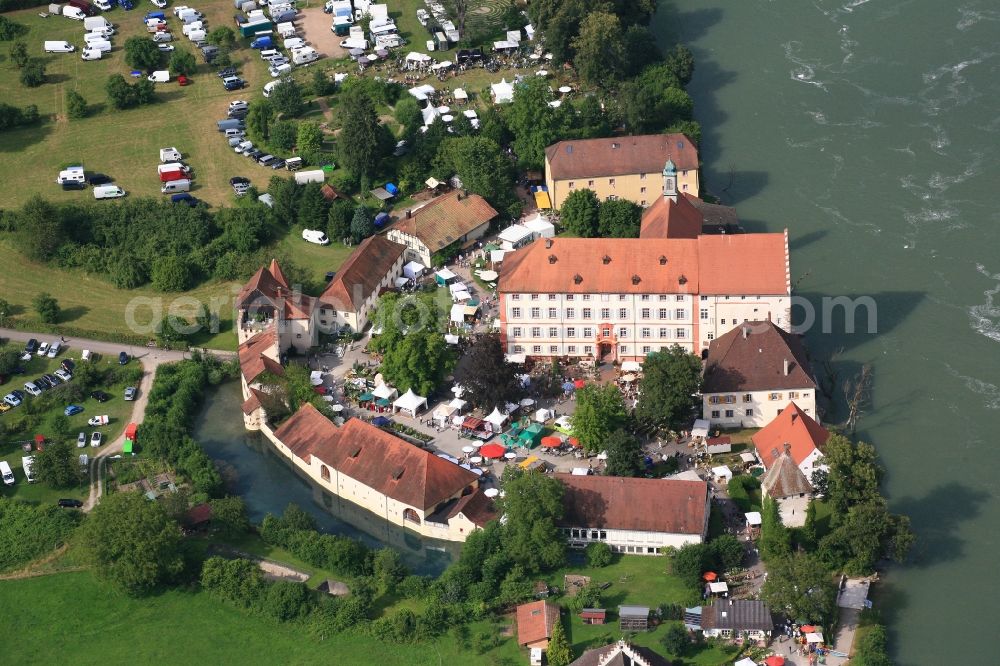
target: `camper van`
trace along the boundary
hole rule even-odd
[[[61,52],[66,53],[75,51],[75,46],[66,41],[44,41],[44,49],[46,53],[50,53]]]
[[[309,46],[294,50],[291,52],[292,58],[292,62],[297,65],[307,64],[318,60],[320,56],[316,50]]]
[[[304,185],[310,183],[323,183],[325,179],[325,175],[322,169],[314,169],[316,170],[302,171],[295,174],[295,181],[297,184]]]
[[[11,469],[9,465],[6,461],[0,461],[0,476],[2,476],[3,483],[6,485],[13,485],[15,482],[15,478]]]
[[[99,199],[120,198],[126,196],[126,192],[119,186],[112,184],[110,185],[102,185],[93,188],[94,198]]]
[[[177,179],[179,180],[174,180],[164,183],[161,189],[161,193],[170,194],[189,191],[191,186],[191,179]]]
[[[22,459],[22,467],[25,474],[26,478],[29,483],[34,483],[36,480],[32,470],[34,461],[34,456],[23,456]]]
[[[73,166],[61,171],[60,171],[56,181],[57,184],[64,184],[70,182],[75,182],[86,183],[84,168],[81,166]]]

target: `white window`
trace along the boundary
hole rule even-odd
[[[675,332],[676,337],[679,339],[684,339],[686,336],[686,330],[683,328],[677,328]]]
[[[522,335],[522,328],[520,327],[514,327],[512,330],[512,336],[516,338],[517,337],[521,337]]]
[[[556,327],[551,327],[548,329],[549,337],[558,337],[559,333],[558,332],[558,328]]]
[[[567,308],[566,311],[566,318],[569,319],[574,319],[576,316],[575,312],[575,308]]]
[[[711,413],[711,418],[716,419],[720,418],[720,414],[719,410],[712,410]]]
[[[628,353],[628,346],[626,345],[620,345],[619,348],[619,353],[624,354]]]
[[[726,323],[726,319],[724,318],[720,320],[722,325],[725,325]]]
[[[537,293],[533,293],[531,294],[530,295],[530,299],[533,300],[538,300],[539,296]]]
[[[686,319],[686,310],[681,308],[677,308],[675,311],[675,317],[678,319]]]
[[[627,300],[628,296],[625,294],[619,294],[618,296],[618,300],[620,301],[624,301]]]
[[[540,318],[540,308],[534,307],[530,309],[532,319],[536,319]]]
[[[548,293],[547,298],[549,301],[553,301],[557,300],[557,295],[555,294],[549,294]]]
[[[725,410],[725,417],[728,418],[734,418],[734,410]]]
[[[710,332],[708,333],[707,334],[707,339],[711,341],[712,340],[714,340],[714,333]]]
[[[558,317],[558,312],[557,308],[548,308],[548,318],[554,319]]]
[[[532,347],[533,353],[537,354],[541,353],[542,348],[541,345],[535,345]]]
[[[646,175],[647,174],[643,173],[641,174],[640,175],[640,180],[644,180],[646,179]]]
[[[513,349],[514,353],[523,353],[523,346],[521,345],[514,345]]]
[[[661,294],[658,296],[658,300],[661,301],[666,301],[668,300],[668,296],[665,294]]]
[[[706,296],[701,296],[700,299],[702,301],[708,301],[708,297]]]
[[[641,337],[644,338],[650,338],[651,336],[651,329],[646,327],[645,327],[641,329]]]
[[[681,294],[677,294],[679,295],[676,295],[675,300],[678,302],[685,302],[686,300],[686,295]]]
[[[640,193],[643,194],[646,192],[646,188],[645,187],[641,187],[640,189]]]
[[[659,336],[661,339],[665,339],[669,338],[669,329],[665,328],[659,328]]]
[[[658,311],[658,317],[660,320],[664,320],[668,319],[668,309],[666,308],[659,308]]]
[[[620,329],[619,327],[619,337],[623,338],[628,337],[629,329],[625,327],[621,327]]]
[[[700,319],[705,320],[709,319],[709,311],[707,308],[703,308],[701,309],[700,310]]]
[[[651,346],[647,345],[642,347],[642,350],[643,354],[649,354],[651,351]]]
[[[650,295],[648,294],[642,294],[640,298],[640,300],[645,302],[650,300]]]
[[[574,189],[575,185],[575,182],[573,181],[569,181],[568,186],[569,189]]]
[[[586,328],[583,328],[583,336],[584,338],[588,338],[593,337],[593,329],[588,327],[584,327]]]
[[[516,293],[511,295],[511,299],[514,300],[520,300],[521,295]]]
[[[568,327],[566,330],[566,336],[569,337],[575,337],[576,335],[576,328],[574,327]]]
[[[590,308],[583,308],[582,314],[584,319],[591,319],[592,317],[592,309]]]
[[[549,350],[550,354],[558,354],[558,345],[550,345]]]
[[[618,315],[620,319],[627,319],[628,317],[628,310],[625,308],[620,308],[619,311],[619,315]]]
[[[601,311],[601,318],[605,320],[609,319],[610,317],[610,308],[602,308]]]
[[[644,319],[649,319],[650,317],[650,309],[648,308],[642,308],[641,311],[641,318]]]
[[[521,309],[517,307],[513,307],[515,308],[512,308],[512,318],[521,318]]]
[[[534,327],[531,329],[531,333],[533,338],[537,338],[541,337],[541,328],[539,327]]]
[[[574,345],[569,345],[567,348],[567,353],[570,354],[575,354],[577,350],[576,346]]]
[[[614,178],[609,178],[609,185],[614,186],[616,183],[616,179]]]
[[[572,294],[568,294],[566,295],[565,296],[565,300],[570,301],[574,300],[575,296]]]
[[[590,301],[591,299],[591,295],[589,294],[586,294],[582,295],[582,300],[585,301]]]
[[[745,409],[745,416],[748,417],[752,417],[754,414],[754,410],[751,408],[747,408],[749,409]]]
[[[584,353],[587,354],[591,354],[593,351],[593,346],[591,345],[585,345],[584,348]]]

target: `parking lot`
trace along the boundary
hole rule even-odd
[[[338,36],[331,30],[332,20],[331,15],[323,13],[322,6],[302,10],[296,22],[299,32],[304,34],[305,41],[320,53],[322,57],[337,59],[347,56],[347,51],[338,45],[343,38]]]

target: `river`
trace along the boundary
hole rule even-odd
[[[1000,431],[1000,247],[992,235],[1000,216],[986,195],[1000,186],[1000,70],[1000,7],[996,2],[915,0],[729,0],[675,0],[662,4],[653,24],[662,42],[684,41],[693,49],[697,67],[691,90],[703,129],[704,184],[738,212],[750,230],[791,230],[793,285],[817,307],[823,297],[871,296],[877,305],[877,333],[869,334],[862,321],[856,333],[845,332],[843,317],[823,333],[822,315],[806,335],[813,357],[843,378],[853,375],[861,364],[873,364],[873,404],[860,421],[858,436],[875,444],[889,473],[885,485],[893,510],[910,514],[919,539],[909,566],[891,568],[874,602],[889,624],[895,662],[903,665],[997,663],[990,642],[1000,577],[992,568],[1000,510],[995,500],[998,466],[992,448]],[[829,420],[844,418],[836,409]]]
[[[206,392],[205,406],[196,423],[192,434],[209,456],[219,464],[230,491],[244,497],[251,521],[258,522],[268,513],[280,514],[289,503],[295,503],[314,517],[321,531],[358,538],[372,547],[390,546],[398,550],[409,568],[419,574],[438,575],[459,554],[460,544],[427,539],[394,525],[350,503],[322,493],[315,484],[311,484],[297,474],[286,460],[276,452],[271,444],[259,434],[247,432],[242,425],[240,384],[231,382]]]

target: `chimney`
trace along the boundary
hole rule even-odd
[[[667,258],[664,254],[659,257],[659,264],[662,265],[666,265],[667,263]]]
[[[469,193],[468,189],[463,189],[463,194],[464,198],[468,198],[469,197]]]
[[[779,452],[777,448],[773,447],[771,452],[772,458],[775,459],[779,456]]]
[[[785,453],[790,455],[791,451],[791,445],[789,442],[785,442],[783,446],[784,450],[784,454]]]
[[[545,247],[548,249],[552,247],[553,245],[553,241],[551,238],[547,238],[545,242]]]
[[[783,372],[784,376],[788,376],[789,374],[789,362],[787,358],[783,359]]]
[[[745,341],[748,337],[749,333],[749,326],[745,326],[742,328],[743,338]]]
[[[406,217],[407,219],[411,218],[412,214],[412,210],[411,209],[407,209],[406,212]]]
[[[459,191],[457,194],[457,201],[461,201],[463,198],[463,191]]]
[[[608,254],[604,255],[602,259],[602,263],[606,265],[610,263],[611,262],[611,258]]]
[[[548,257],[548,261],[550,264],[554,264],[557,262],[557,258],[555,254],[550,254]]]

